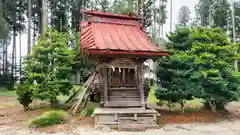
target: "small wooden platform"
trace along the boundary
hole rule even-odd
[[[134,108],[97,108],[94,110],[94,114],[117,114],[115,113],[119,114],[123,114],[136,113],[140,114],[143,113],[153,114],[157,114],[158,112],[152,109],[135,108]]]
[[[141,130],[149,128],[158,128],[158,126],[156,123],[157,115],[159,115],[157,111],[151,109],[135,108],[96,108],[93,114],[94,118],[94,125],[95,127],[104,126],[106,125],[111,127],[112,128],[117,128],[120,130],[128,130],[125,125],[127,124],[130,129],[131,126],[131,130],[136,130],[141,129]]]

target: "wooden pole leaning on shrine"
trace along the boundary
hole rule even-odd
[[[91,89],[90,85],[91,86],[95,78],[96,74],[95,71],[88,79],[85,83],[83,87],[84,88],[79,89],[77,93],[75,94],[74,95],[74,96],[67,100],[69,101],[66,102],[66,106],[68,107],[72,107],[69,110],[69,112],[72,114],[76,114],[74,113],[79,112],[81,113],[84,109],[88,101],[89,97],[91,94],[92,93]]]

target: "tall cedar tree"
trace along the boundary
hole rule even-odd
[[[4,22],[6,22],[5,28],[8,27],[9,27],[7,31],[5,31],[3,43],[3,55],[4,53],[3,60],[3,65],[4,69],[3,70],[4,74],[3,76],[6,76],[3,78],[9,79],[9,77],[6,77],[7,76],[11,76],[11,79],[5,81],[9,83],[7,84],[11,84],[13,85],[16,80],[14,77],[16,77],[17,73],[16,58],[16,39],[17,33],[21,33],[24,29],[24,13],[26,12],[26,8],[25,7],[26,1],[19,0],[9,1],[5,0],[1,0],[0,2],[1,8],[0,15]],[[12,49],[12,53],[11,60],[12,58],[11,65],[10,62],[8,60],[8,46],[10,42],[7,41],[10,39],[10,30],[13,34],[11,39],[13,40]],[[8,70],[9,66],[11,66],[11,74],[9,74]]]
[[[178,17],[178,26],[187,26],[189,23],[191,18],[190,14],[191,16],[191,13],[188,7],[186,6],[182,6],[180,9],[180,11]]]
[[[225,30],[227,29],[228,19],[229,18],[231,14],[230,13],[230,5],[228,1],[229,0],[200,0],[196,6],[196,15],[197,15],[200,22],[200,25],[205,27],[208,26],[215,27],[219,27]],[[210,19],[211,17],[211,21]]]

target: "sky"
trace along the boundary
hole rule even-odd
[[[182,6],[188,6],[192,14],[190,15],[194,16],[194,8],[196,4],[197,4],[199,0],[172,0],[173,2],[173,6],[172,10],[173,9],[172,13],[173,17],[173,27],[176,23],[177,25],[178,19],[178,14],[181,7]],[[23,34],[21,39],[22,47],[22,56],[25,56],[27,53],[27,34],[25,34],[27,33]],[[164,26],[164,33],[167,34],[170,30],[170,20],[169,18],[170,14],[169,9],[170,11],[170,2],[169,2],[168,3],[167,7],[168,13],[168,18],[165,25]],[[19,40],[21,38],[17,37],[16,39],[17,49],[16,47],[17,52],[17,56],[18,60],[16,61],[19,61],[19,55],[20,57],[19,52],[20,52],[19,43],[20,43]],[[12,46],[9,46],[9,50],[12,50]],[[11,53],[11,51],[8,52]],[[168,1],[171,1],[169,0]]]
[[[173,5],[172,12],[173,26],[178,23],[178,16],[180,9],[182,6],[186,6],[190,9],[191,13],[191,17],[194,17],[195,15],[195,10],[194,12],[195,6],[198,2],[200,0],[172,0],[173,2],[172,7]],[[168,18],[165,25],[164,26],[164,33],[167,34],[170,30],[170,19]],[[168,17],[170,17],[170,2],[168,2],[167,8],[168,12]],[[171,0],[167,0],[169,1],[170,1]],[[174,28],[173,29],[174,31]]]

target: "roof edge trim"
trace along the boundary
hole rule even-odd
[[[140,55],[145,56],[168,56],[169,53],[166,51],[161,51],[157,52],[151,51],[131,51],[115,50],[109,50],[93,49],[87,49],[87,52],[91,54],[99,54],[106,55],[110,54],[121,55],[135,55],[142,56]]]

